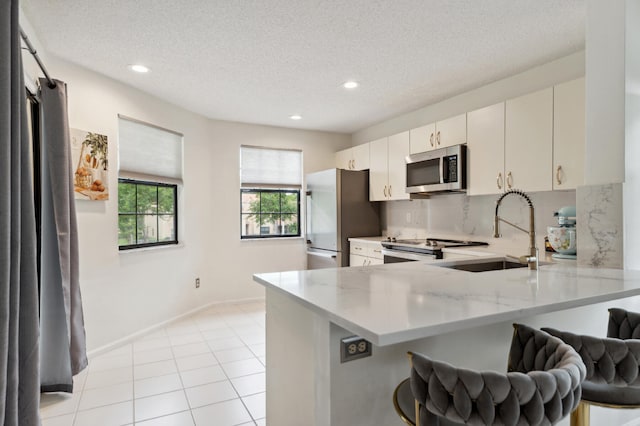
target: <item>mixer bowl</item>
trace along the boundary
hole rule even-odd
[[[571,255],[576,254],[576,231],[575,227],[549,226],[547,229],[547,234],[549,242],[553,249],[558,253]]]

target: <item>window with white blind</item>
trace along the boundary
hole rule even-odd
[[[241,239],[296,237],[301,236],[300,221],[300,196],[302,184],[302,152],[298,150],[277,149],[247,146],[240,146],[241,206]]]
[[[120,250],[175,244],[178,244],[178,186],[182,184],[182,165],[183,135],[119,115],[119,173],[118,196],[118,244]]]

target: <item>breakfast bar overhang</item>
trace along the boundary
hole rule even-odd
[[[411,262],[375,266],[256,274],[253,279],[266,287],[267,307],[267,416],[271,424],[284,425],[307,424],[321,426],[402,424],[394,412],[391,400],[393,389],[410,372],[406,351],[420,352],[456,365],[480,370],[505,371],[513,321],[537,327],[549,326],[593,334],[606,335],[607,307],[618,306],[640,311],[640,275],[640,271],[578,267],[573,264],[548,264],[533,272],[525,268],[475,273],[439,267],[436,263]],[[340,362],[340,339],[355,335],[362,337],[373,343],[373,356],[344,363]],[[620,415],[619,424],[639,414],[630,410],[612,415]],[[595,425],[600,413],[594,409],[592,416]]]

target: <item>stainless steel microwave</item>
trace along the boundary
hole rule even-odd
[[[411,155],[406,158],[406,192],[412,194],[425,194],[441,192],[462,192],[466,191],[466,145],[457,145]]]

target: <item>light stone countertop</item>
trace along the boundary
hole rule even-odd
[[[368,243],[381,243],[387,237],[381,236],[376,236],[374,237],[352,237],[347,239],[350,241]]]
[[[478,326],[513,320],[528,316],[542,314],[640,294],[640,271],[578,267],[572,262],[543,265],[537,272],[525,268],[475,273],[439,267],[435,263],[447,263],[452,261],[443,260],[432,262],[410,262],[372,266],[256,274],[254,280],[289,297],[332,322],[365,338],[379,347]]]

